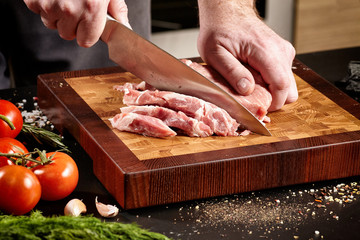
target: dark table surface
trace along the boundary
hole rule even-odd
[[[174,239],[360,239],[360,175],[355,177],[330,181],[299,185],[220,197],[126,211],[121,209],[118,216],[106,221],[118,221],[128,223],[136,223],[149,230],[162,233]],[[80,172],[79,184],[73,193],[68,197],[62,200],[53,202],[40,201],[36,208],[43,211],[44,215],[54,215],[63,214],[63,209],[68,200],[79,197],[87,205],[88,213],[100,218],[95,207],[95,199],[97,195],[100,202],[116,205],[116,202],[94,175],[92,171],[92,160],[72,136],[65,133],[64,142],[72,152],[71,156],[76,160]],[[347,73],[347,66],[350,60],[360,60],[360,47],[298,55],[297,58],[314,71],[324,78],[333,83],[343,78]],[[33,108],[33,98],[36,94],[36,86],[31,87],[5,90],[0,90],[0,98],[17,102],[27,99],[26,108]]]

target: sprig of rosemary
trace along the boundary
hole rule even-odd
[[[70,152],[70,151],[66,145],[62,142],[62,137],[59,135],[51,131],[49,131],[43,128],[36,127],[26,123],[24,123],[22,128],[22,132],[25,134],[32,136],[39,144],[41,144],[45,143],[53,147],[58,147],[62,149],[63,151]]]

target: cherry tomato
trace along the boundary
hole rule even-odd
[[[77,166],[75,162],[70,156],[65,153],[61,152],[50,152],[45,155],[49,157],[54,154],[53,158],[51,163],[46,165],[40,165],[32,169],[35,174],[39,180],[42,188],[41,199],[46,200],[52,201],[62,199],[66,197],[71,194],[77,185],[79,176],[78,170]],[[41,159],[37,158],[39,160]]]
[[[1,117],[5,117],[12,122],[15,128],[15,129],[12,130],[9,125],[4,119],[0,119],[0,137],[8,137],[15,138],[20,132],[22,128],[23,124],[23,119],[20,110],[12,103],[6,100],[0,100],[0,113]]]
[[[8,154],[16,153],[25,154],[23,153],[28,153],[28,151],[27,149],[22,143],[15,139],[7,137],[3,138],[0,138],[0,153],[10,153]],[[7,159],[6,157],[0,156],[0,167],[8,165],[13,165],[13,162]]]
[[[39,201],[41,196],[41,186],[39,181],[35,175],[32,171],[22,166],[16,165],[9,165],[0,168],[0,191],[1,195],[0,200],[0,209],[5,212],[10,214],[17,215],[21,215],[26,213],[33,209]]]

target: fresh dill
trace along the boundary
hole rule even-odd
[[[128,224],[117,222],[106,222],[92,216],[81,216],[77,217],[65,216],[44,217],[40,211],[34,211],[28,216],[16,216],[0,214],[0,235],[2,240],[11,240],[15,239],[32,240],[40,240],[44,239],[51,240],[77,240],[81,239],[94,240],[106,240],[110,239],[129,240],[171,240],[163,234],[152,232],[142,228],[135,224]]]

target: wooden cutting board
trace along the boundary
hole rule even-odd
[[[243,137],[224,137],[192,138],[184,136],[162,139],[147,137],[131,133],[121,132],[112,128],[108,119],[121,111],[118,109],[123,106],[121,93],[112,89],[114,85],[120,85],[127,81],[140,82],[135,76],[117,67],[112,68],[56,73],[40,75],[38,79],[38,89],[39,105],[60,132],[67,130],[73,135],[93,160],[93,172],[124,209],[129,209],[177,202],[269,188],[360,175],[360,104],[346,95],[295,59],[293,68],[299,91],[299,101],[285,106],[279,111],[268,114],[272,121],[267,126],[273,136],[269,137],[255,134]]]

